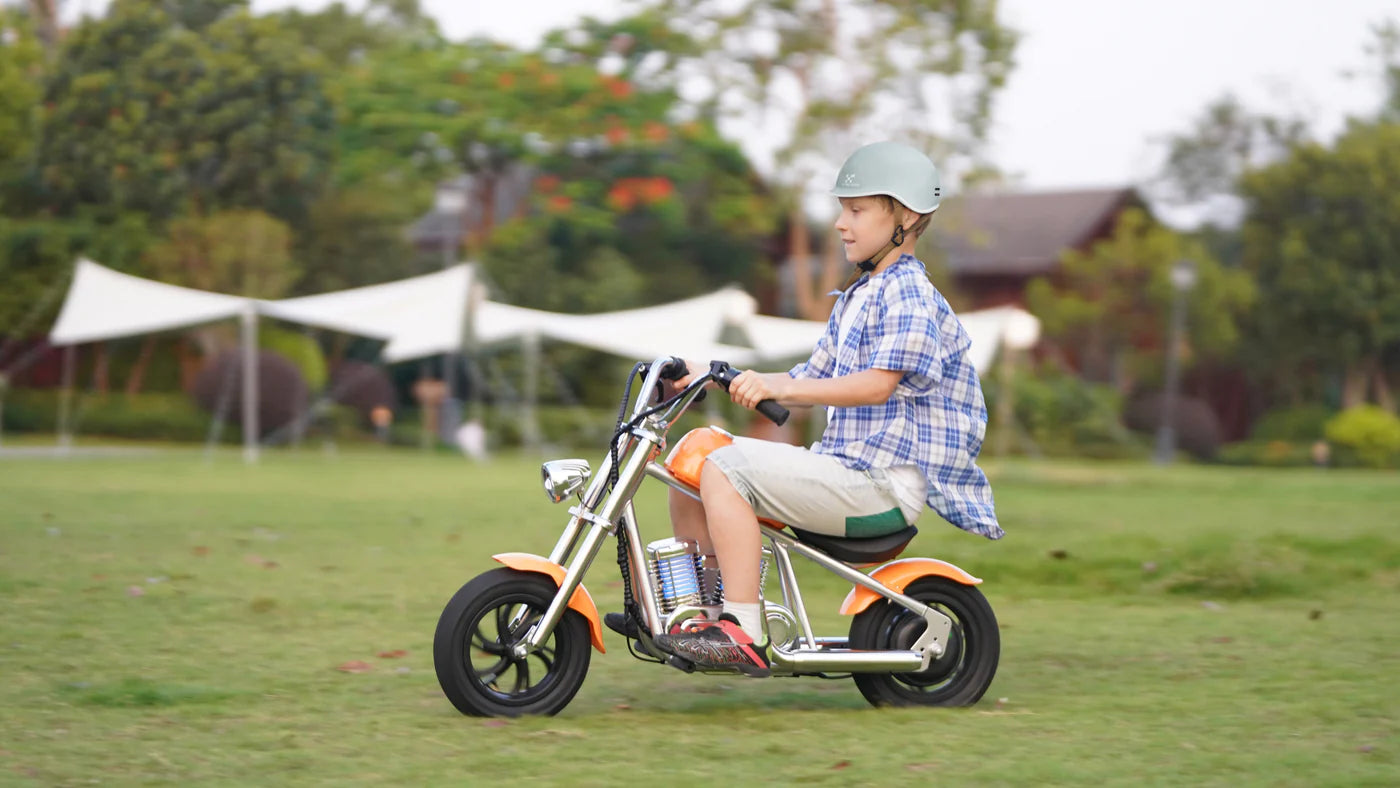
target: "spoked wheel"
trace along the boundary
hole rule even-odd
[[[544,614],[558,589],[552,580],[542,575],[501,567],[483,574],[464,585],[454,596],[441,615],[434,638],[434,662],[439,683],[452,704],[465,715],[486,716],[553,715],[566,706],[581,687],[591,657],[588,624],[579,613],[568,609],[540,650],[523,657],[515,657],[510,650]]]
[[[999,657],[999,629],[991,606],[978,589],[941,577],[926,577],[912,583],[903,593],[934,608],[953,619],[945,654],[931,661],[927,669],[918,672],[897,674],[857,673],[852,677],[864,697],[875,706],[965,706],[975,704],[988,688],[995,674]],[[856,616],[852,623],[849,640],[851,649],[900,650],[911,648],[927,626],[924,619],[903,607],[887,601],[878,601]]]

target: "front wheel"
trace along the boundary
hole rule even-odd
[[[928,668],[918,672],[897,674],[857,673],[852,677],[863,696],[875,706],[968,706],[977,702],[988,688],[995,674],[999,658],[999,630],[992,607],[978,589],[941,577],[924,577],[912,583],[903,593],[938,610],[953,620],[944,654],[932,660]],[[851,649],[872,650],[909,650],[927,627],[922,617],[892,602],[878,601],[856,616],[852,623],[849,639]]]
[[[511,654],[511,647],[522,639],[547,610],[559,588],[545,575],[498,567],[475,578],[462,587],[443,610],[434,637],[434,664],[439,683],[448,698],[463,715],[484,716],[554,715],[566,706],[582,685],[591,658],[588,624],[582,615],[568,609],[540,650],[519,659]]]

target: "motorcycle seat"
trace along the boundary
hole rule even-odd
[[[821,550],[833,558],[848,563],[859,564],[878,563],[895,559],[918,533],[917,527],[910,526],[891,534],[867,538],[847,538],[813,533],[788,525],[788,531],[800,541]]]

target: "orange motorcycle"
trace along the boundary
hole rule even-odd
[[[586,677],[593,647],[604,653],[600,615],[583,581],[610,536],[615,537],[625,608],[637,627],[628,649],[639,659],[697,673],[696,665],[658,649],[652,638],[682,624],[718,600],[702,598],[701,559],[695,542],[670,538],[643,544],[632,499],[648,476],[698,499],[699,472],[706,454],[731,439],[714,427],[688,432],[661,463],[669,429],[712,381],[726,388],[739,372],[725,362],[715,362],[684,389],[671,394],[668,384],[686,373],[684,361],[664,356],[648,364],[636,364],[628,378],[616,431],[596,474],[584,459],[564,459],[543,463],[544,492],[557,504],[573,499],[565,529],[548,557],[515,551],[492,556],[504,566],[472,578],[450,600],[440,617],[434,637],[434,667],[443,692],[461,713],[479,716],[555,715],[573,699]],[[977,587],[982,581],[949,562],[923,557],[897,558],[918,531],[912,526],[893,534],[871,538],[840,538],[803,531],[800,523],[761,523],[765,577],[773,566],[779,582],[774,597],[763,602],[773,676],[851,677],[864,698],[876,706],[964,706],[978,702],[994,678],[999,656],[999,629],[993,610]],[[853,618],[846,636],[816,636],[792,565],[796,554],[853,584],[839,611]],[[757,409],[780,425],[789,414],[770,399]],[[645,378],[629,417],[627,410],[638,375]]]

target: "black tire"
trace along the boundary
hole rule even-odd
[[[508,647],[519,641],[545,612],[559,588],[548,576],[499,567],[472,579],[455,594],[442,613],[434,637],[434,665],[441,688],[454,706],[465,715],[492,717],[515,717],[523,715],[554,715],[565,707],[581,687],[589,666],[591,647],[587,620],[574,610],[567,610],[540,651],[518,660],[508,655]],[[509,627],[510,617],[523,606],[525,617],[517,627]]]
[[[993,609],[978,589],[941,577],[924,577],[910,584],[904,592],[907,596],[936,608],[954,620],[945,655],[933,660],[927,670],[904,674],[858,673],[852,676],[863,697],[876,706],[970,706],[981,698],[993,680],[999,659],[999,631]],[[851,649],[870,650],[909,649],[926,628],[923,618],[896,604],[881,599],[854,617],[849,638]]]

